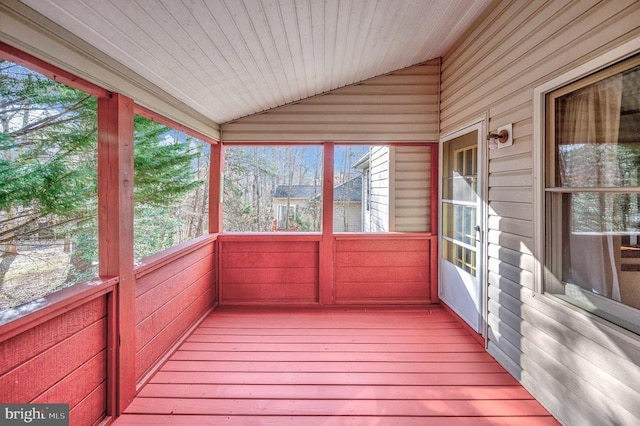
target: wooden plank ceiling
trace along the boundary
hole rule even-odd
[[[488,5],[490,0],[127,0],[21,0],[27,5],[116,60],[132,71],[132,77],[138,74],[218,124],[296,101],[441,56],[462,34]]]

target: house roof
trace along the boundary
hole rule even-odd
[[[350,167],[357,169],[365,169],[369,167],[370,152],[368,150],[363,156],[356,160],[356,162]]]
[[[334,187],[334,201],[339,201],[362,202],[362,177],[358,176],[338,186]]]
[[[323,187],[312,185],[278,185],[275,190],[273,197],[276,198],[286,198],[305,199],[309,199],[321,193]]]
[[[289,193],[290,198],[295,199],[308,199],[319,198],[322,190],[322,186],[306,185],[278,185],[274,192],[274,198],[287,198]],[[362,198],[362,177],[358,176],[342,184],[335,186],[333,191],[334,197],[334,201],[343,201],[360,202]]]
[[[4,6],[18,11],[21,16],[29,15],[31,21],[68,44],[95,63],[103,63],[105,69],[115,70],[129,81],[144,81],[146,90],[171,96],[176,106],[183,105],[215,123],[219,124],[296,101],[442,56],[490,4],[492,0],[373,0],[361,1],[327,0],[266,1],[252,0],[138,0],[116,1],[92,0],[21,0],[23,3],[8,3]],[[59,64],[80,75],[86,66],[76,57],[77,63]],[[35,44],[31,50],[52,59],[56,59],[55,52],[45,52]],[[109,87],[109,81],[101,80],[99,84]],[[142,105],[153,109],[154,105]]]

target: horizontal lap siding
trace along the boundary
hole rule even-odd
[[[439,60],[434,60],[422,65],[415,66],[383,76],[374,78],[355,85],[342,88],[321,95],[222,125],[221,129],[223,141],[385,141],[434,141],[438,138]]]
[[[319,241],[244,241],[242,242],[221,242],[220,278],[221,292],[221,303],[233,304],[254,303],[262,304],[279,303],[318,303],[319,266]]]
[[[139,381],[166,353],[188,328],[212,306],[216,298],[215,257],[214,242],[197,249],[139,277],[136,283],[136,377]]]
[[[430,232],[431,191],[431,147],[395,147],[395,153],[394,206],[395,210],[394,219],[394,230],[400,232]]]
[[[565,1],[499,2],[443,57],[441,126],[444,133],[453,131],[487,111],[489,115],[489,130],[513,122],[514,146],[489,152],[488,235],[489,327],[489,351],[566,424],[640,424],[640,366],[640,339],[636,336],[618,332],[603,321],[551,300],[534,296],[535,239],[544,231],[533,227],[534,198],[533,162],[533,88],[639,35],[640,5],[637,1]]]
[[[345,202],[335,202],[334,205],[333,226],[334,232],[362,232],[362,206],[361,202],[355,203]]]
[[[372,240],[340,239],[336,240],[335,269],[335,289],[337,303],[372,302],[380,303],[417,302],[428,302],[430,295],[430,241],[425,239],[385,239]]]
[[[371,148],[370,157],[370,209],[364,212],[368,216],[366,220],[370,226],[364,230],[368,232],[386,232],[390,231],[390,215],[389,215],[391,204],[390,191],[390,187],[394,157],[393,150],[387,146],[379,146]]]
[[[0,344],[0,400],[4,403],[63,403],[70,405],[70,424],[94,424],[106,415],[107,340],[106,296],[101,296],[72,310],[51,319]]]

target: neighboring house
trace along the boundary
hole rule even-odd
[[[362,176],[357,176],[342,184],[335,186],[333,193],[334,200],[333,205],[333,222],[334,232],[363,232],[362,211],[363,207],[362,198],[363,191],[362,187],[363,181]]]
[[[273,200],[275,219],[271,230],[276,231],[294,230],[303,231],[307,228],[313,231],[313,226],[309,227],[309,224],[313,223],[314,217],[319,221],[321,205],[320,198],[322,187],[312,185],[278,185],[275,190]],[[362,177],[358,176],[334,187],[333,218],[334,232],[362,232]],[[290,219],[287,224],[287,214]]]
[[[430,186],[430,171],[431,147],[387,146],[372,146],[370,151],[358,160],[353,167],[362,171],[364,178],[362,196],[363,201],[362,214],[363,232],[419,232],[430,231]]]
[[[299,230],[299,223],[313,220],[313,211],[314,205],[310,205],[310,200],[321,193],[321,187],[313,185],[278,185],[275,190],[273,198],[274,218],[272,231]],[[314,207],[319,210],[322,207],[318,205]]]

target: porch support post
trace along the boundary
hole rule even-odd
[[[223,180],[224,154],[224,147],[222,142],[211,146],[210,176],[209,191],[209,233],[222,233],[223,221],[222,184]]]
[[[211,146],[210,176],[209,183],[209,233],[218,234],[223,231],[223,184],[224,162],[224,146],[222,142]],[[216,238],[215,247],[215,279],[215,298],[214,303],[218,303],[221,299],[220,271],[221,269],[221,242]]]
[[[431,144],[431,174],[430,178],[431,184],[431,195],[430,230],[432,237],[430,241],[430,297],[431,303],[435,303],[439,302],[438,289],[438,274],[439,256],[438,245],[439,223],[438,216],[440,200],[439,199],[439,143]]]
[[[108,407],[112,415],[120,415],[133,399],[136,389],[135,363],[136,339],[135,304],[135,279],[133,271],[133,178],[134,174],[133,151],[133,132],[134,104],[132,100],[119,94],[98,98],[98,196],[99,218],[98,228],[99,242],[99,276],[104,277],[119,277],[114,299],[109,302],[116,317],[108,322],[116,328],[109,331],[109,355],[108,378],[111,382],[109,386]]]
[[[334,286],[334,261],[333,210],[334,162],[334,143],[326,143],[323,145],[324,151],[323,159],[322,218],[322,236],[320,244],[319,275],[319,301],[322,305],[335,303]]]

